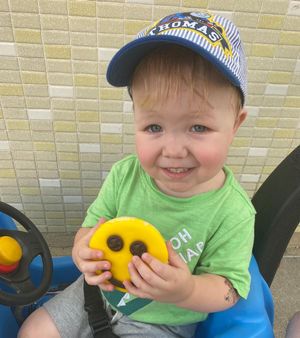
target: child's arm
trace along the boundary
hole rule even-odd
[[[236,303],[239,297],[236,291],[228,280],[222,276],[210,274],[192,275],[187,266],[172,248],[168,242],[169,258],[169,265],[163,264],[148,254],[143,254],[142,259],[138,257],[134,257],[132,262],[128,265],[131,277],[131,282],[125,280],[124,284],[129,293],[141,298],[149,298],[157,301],[175,304],[175,305],[195,311],[204,312],[212,312],[221,311],[231,307]]]
[[[91,228],[80,228],[76,234],[74,240],[72,252],[72,257],[75,264],[82,273],[84,274],[86,282],[91,285],[98,285],[102,289],[106,291],[111,291],[115,288],[108,281],[112,276],[110,271],[107,271],[99,275],[95,273],[98,270],[109,270],[111,267],[110,262],[104,260],[100,260],[103,256],[102,251],[97,250],[89,248],[89,242],[92,236],[101,224],[105,222],[105,219],[100,219],[99,223],[95,227]]]

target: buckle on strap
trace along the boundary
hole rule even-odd
[[[103,319],[98,319],[92,322],[92,330],[94,334],[95,334],[99,333],[108,329],[111,330],[112,327],[109,321],[108,322],[105,318]]]

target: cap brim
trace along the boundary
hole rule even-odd
[[[203,48],[183,38],[166,35],[156,35],[154,36],[148,36],[137,39],[129,43],[120,49],[114,56],[110,62],[107,71],[107,81],[112,85],[118,87],[128,86],[131,82],[131,78],[135,68],[144,56],[161,45],[165,45],[167,43],[179,45],[191,49],[205,58],[210,62],[234,85],[240,88],[240,82],[228,68],[215,57]]]

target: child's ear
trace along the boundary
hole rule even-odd
[[[238,113],[238,114],[235,120],[234,127],[234,133],[236,133],[238,129],[245,120],[247,116],[247,111],[243,109]]]

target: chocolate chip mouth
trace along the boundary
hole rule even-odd
[[[109,279],[109,282],[113,285],[117,287],[125,289],[125,287],[123,283],[117,279],[116,279],[112,277],[113,278]]]

